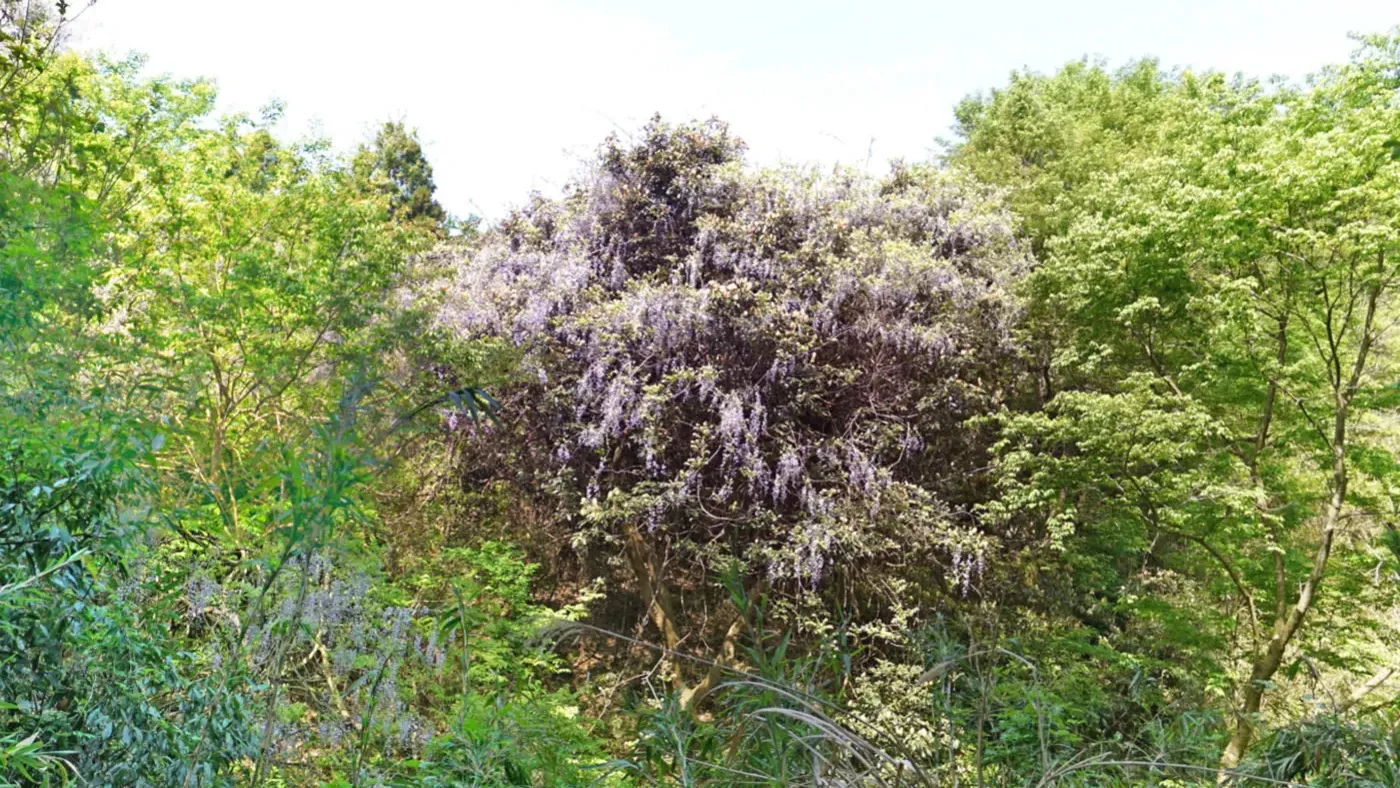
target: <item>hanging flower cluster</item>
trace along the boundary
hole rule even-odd
[[[741,167],[742,144],[717,122],[672,127],[656,120],[630,143],[609,139],[597,161],[559,201],[536,199],[471,248],[439,252],[452,273],[438,320],[461,337],[506,339],[519,347],[524,373],[517,390],[505,392],[508,412],[521,426],[511,435],[476,433],[469,461],[493,462],[492,442],[520,441],[550,476],[581,545],[593,537],[615,541],[624,524],[668,545],[687,545],[689,555],[739,557],[752,570],[814,586],[828,573],[833,559],[858,560],[935,551],[964,563],[985,551],[985,539],[956,513],[967,509],[968,478],[980,464],[976,436],[966,420],[998,405],[1014,356],[1012,282],[1027,262],[1005,214],[979,189],[935,170],[898,167],[884,180],[842,170],[827,174],[801,169],[754,172]]]

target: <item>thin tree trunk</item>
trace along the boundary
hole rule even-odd
[[[1373,339],[1372,332],[1381,286],[1379,270],[1376,281],[1365,293],[1365,311],[1360,340],[1347,379],[1342,379],[1339,340],[1331,340],[1330,361],[1336,371],[1332,377],[1335,412],[1331,440],[1332,464],[1331,491],[1322,522],[1321,534],[1310,574],[1301,589],[1296,603],[1276,620],[1271,638],[1255,659],[1233,732],[1221,756],[1217,784],[1227,784],[1233,777],[1227,770],[1237,769],[1254,738],[1256,718],[1261,708],[1266,685],[1278,671],[1287,648],[1311,607],[1325,574],[1336,532],[1345,504],[1348,481],[1348,470],[1345,457],[1349,407],[1357,391],[1368,360]]]

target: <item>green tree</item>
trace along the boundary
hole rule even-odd
[[[140,605],[124,582],[155,524],[151,467],[167,435],[130,397],[148,384],[149,361],[138,362],[108,329],[121,312],[103,296],[106,282],[126,270],[118,236],[149,183],[143,177],[154,158],[186,137],[213,97],[204,84],[139,79],[140,61],[109,62],[61,52],[63,4],[54,12],[40,2],[0,4],[0,163],[0,499],[0,732],[8,750],[0,782],[30,784],[73,770],[92,785],[173,784],[191,770],[219,773],[249,751],[249,729],[236,668],[220,690],[171,636],[170,621],[161,607]],[[198,765],[190,762],[192,742],[181,722],[202,696],[223,735]],[[8,759],[16,753],[38,757],[30,766]],[[142,371],[115,380],[117,369]],[[35,765],[50,767],[46,776],[32,771]]]
[[[1077,64],[1052,77],[1018,76],[1011,89],[962,106],[964,142],[951,161],[1010,186],[1043,259],[1027,283],[1031,318],[1027,330],[1048,338],[1044,410],[1004,416],[998,458],[1003,497],[987,511],[994,521],[1031,517],[1056,548],[1090,554],[1082,583],[1110,596],[1131,594],[1143,564],[1199,581],[1209,603],[1180,596],[1203,627],[1219,620],[1218,641],[1243,644],[1222,655],[1245,663],[1234,690],[1232,731],[1220,765],[1237,767],[1256,734],[1264,699],[1291,653],[1356,669],[1359,655],[1306,628],[1320,606],[1332,606],[1333,625],[1358,638],[1383,636],[1368,630],[1367,613],[1346,610],[1343,597],[1391,594],[1363,580],[1384,556],[1374,532],[1393,509],[1393,468],[1377,421],[1392,404],[1387,330],[1395,319],[1396,254],[1400,254],[1399,169],[1393,137],[1400,115],[1393,101],[1400,37],[1367,37],[1350,63],[1323,71],[1306,88],[1227,79],[1217,74],[1162,75],[1147,64],[1113,75]]]
[[[1052,77],[1015,71],[1007,86],[965,99],[954,110],[958,140],[949,157],[957,168],[973,172],[984,181],[1010,187],[1009,202],[1036,254],[1043,254],[1049,238],[1066,230],[1066,223],[1085,186],[1102,173],[1115,171],[1162,133],[1167,94],[1175,82],[1151,60],[1138,61],[1111,73],[1103,65],[1084,60],[1069,64]]]
[[[409,260],[436,240],[438,227],[391,216],[391,195],[362,189],[350,161],[331,155],[325,141],[281,142],[268,130],[277,114],[210,120],[215,95],[209,82],[146,77],[139,57],[116,62],[61,51],[61,10],[21,1],[0,6],[0,445],[0,785],[30,784],[74,770],[90,785],[228,786],[247,762],[266,775],[287,701],[317,700],[294,677],[310,657],[290,667],[285,654],[327,634],[324,622],[308,625],[304,602],[334,595],[331,590],[307,591],[307,577],[351,545],[370,549],[373,540],[350,531],[371,491],[367,468],[384,453],[377,443],[360,452],[359,433],[384,434],[400,426],[422,351],[402,347],[415,316],[391,296],[410,280]],[[327,712],[373,695],[347,664],[337,677],[318,676]],[[411,648],[399,630],[375,648],[400,660]],[[341,608],[367,615],[359,596],[335,590]],[[400,736],[397,717],[385,713],[374,727]],[[383,692],[396,710],[400,696],[390,680]]]
[[[366,193],[379,195],[388,199],[390,215],[399,221],[425,225],[439,234],[445,233],[448,221],[446,212],[436,200],[432,167],[425,157],[416,133],[401,122],[385,122],[371,144],[361,146],[353,161],[353,173],[359,188]]]
[[[425,246],[428,234],[389,220],[385,199],[360,194],[350,176],[317,140],[297,146],[278,143],[264,126],[244,118],[230,118],[213,131],[200,132],[153,164],[148,176],[159,184],[125,225],[121,241],[126,265],[109,280],[110,301],[119,305],[127,321],[114,327],[143,359],[160,358],[165,402],[184,461],[177,469],[196,500],[204,490],[215,499],[224,527],[238,541],[246,526],[239,502],[264,467],[277,465],[281,442],[302,434],[332,407],[342,379],[351,374],[377,378],[381,353],[396,337],[388,294],[409,255]]]

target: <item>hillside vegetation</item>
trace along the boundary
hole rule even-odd
[[[1054,74],[1020,73],[957,106],[955,138],[936,160],[894,163],[887,173],[746,164],[743,140],[721,120],[664,120],[603,140],[559,196],[521,195],[520,207],[495,223],[451,216],[435,201],[432,169],[411,127],[391,122],[347,156],[326,141],[274,135],[282,111],[218,118],[211,82],[150,76],[142,61],[80,54],[63,45],[69,7],[0,0],[0,786],[911,786],[1400,786],[1400,374],[1400,32],[1358,38],[1355,55],[1299,84],[1129,63],[1072,62]]]

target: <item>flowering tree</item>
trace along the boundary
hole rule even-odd
[[[686,638],[685,590],[700,599],[711,572],[728,568],[749,581],[812,591],[838,567],[873,562],[929,567],[944,586],[967,585],[978,570],[987,544],[966,516],[980,452],[966,420],[998,404],[1011,364],[1011,325],[1017,313],[1008,286],[1025,261],[1004,216],[980,191],[932,170],[899,167],[884,181],[841,170],[827,176],[804,170],[750,172],[741,168],[742,143],[717,122],[672,127],[654,119],[634,141],[608,140],[596,161],[559,201],[536,199],[467,251],[444,251],[453,272],[439,320],[464,336],[508,338],[521,352],[524,381],[504,395],[508,431],[473,435],[468,461],[544,490],[577,555],[622,557],[667,648],[678,649]],[[692,687],[673,675],[687,706],[703,697],[718,678],[717,669]],[[739,614],[728,627],[719,662],[730,659],[745,622]]]

